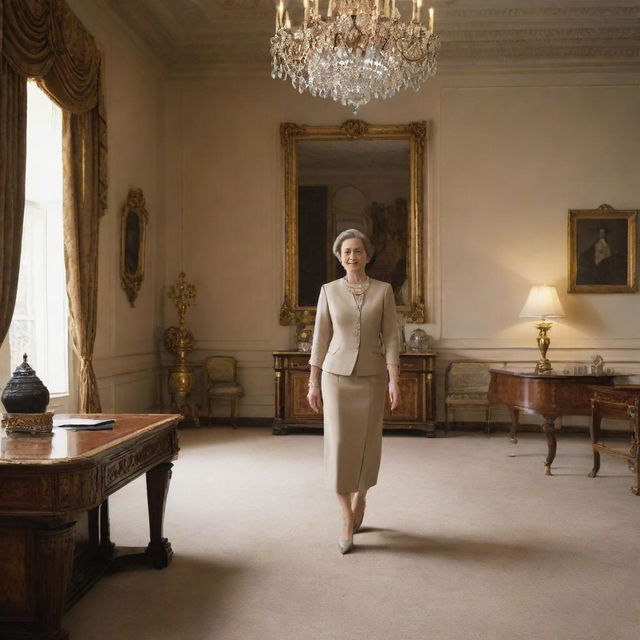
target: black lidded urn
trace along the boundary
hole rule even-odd
[[[48,390],[27,362],[27,354],[23,354],[23,363],[16,368],[2,393],[1,399],[8,413],[24,413],[37,414],[45,412],[49,401],[50,395]]]

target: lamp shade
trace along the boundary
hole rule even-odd
[[[564,317],[564,312],[562,307],[555,286],[540,285],[538,286],[532,286],[526,301],[518,317],[538,317],[542,318],[549,317]]]

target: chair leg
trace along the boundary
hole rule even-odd
[[[486,435],[490,437],[491,431],[491,408],[489,405],[486,410]]]
[[[231,424],[233,429],[236,429],[237,427],[235,420],[236,406],[236,399],[232,398],[230,401],[231,406],[230,409],[231,416],[230,417]]]
[[[208,400],[208,417],[207,415],[209,426],[212,426],[212,401],[210,397]]]
[[[631,486],[631,491],[635,496],[640,496],[640,443],[638,439],[637,428],[636,432],[632,438],[632,444],[630,454],[632,457],[632,466],[634,467],[635,477],[635,486]]]
[[[449,413],[450,409],[448,404],[445,404],[445,436],[447,436],[449,432]]]

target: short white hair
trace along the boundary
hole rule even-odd
[[[342,244],[345,240],[355,238],[361,240],[368,258],[372,258],[375,251],[373,244],[365,234],[356,229],[348,229],[339,234],[334,241],[332,250],[337,259],[341,261],[341,248]]]

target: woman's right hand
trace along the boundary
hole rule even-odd
[[[309,387],[307,398],[309,404],[312,410],[319,414],[322,410],[322,396],[319,383],[317,385]]]

